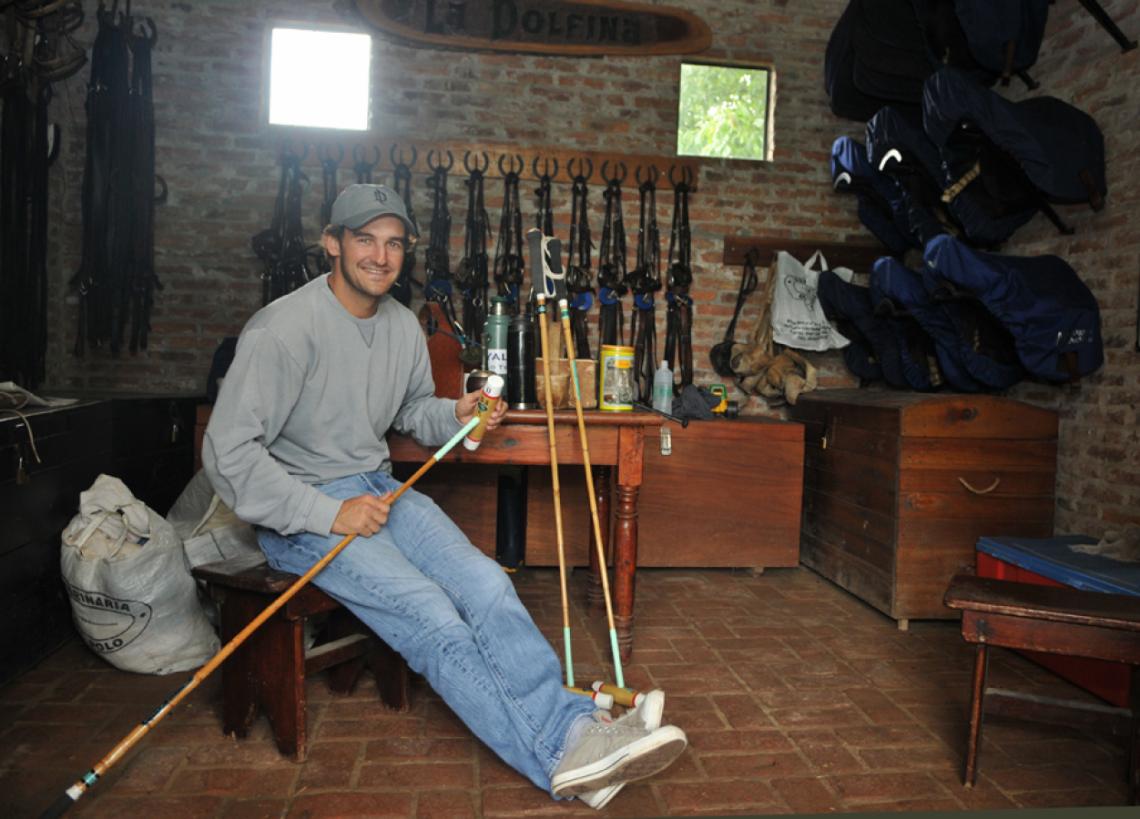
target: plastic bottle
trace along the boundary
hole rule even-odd
[[[485,368],[490,371],[505,378],[508,372],[508,344],[509,326],[511,318],[508,312],[506,300],[496,296],[491,299],[490,309],[486,317],[484,325],[483,345],[485,352]]]
[[[668,366],[667,360],[662,360],[660,367],[654,373],[652,393],[652,405],[654,409],[668,413],[672,413],[673,397],[673,375]]]

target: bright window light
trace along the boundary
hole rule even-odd
[[[718,158],[762,160],[769,159],[768,133],[770,126],[770,69],[760,68],[681,62],[677,141],[677,154]]]
[[[361,130],[368,130],[371,40],[368,34],[287,28],[273,28],[271,37],[270,56],[269,123],[275,125]]]

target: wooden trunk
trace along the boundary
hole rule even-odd
[[[981,536],[1052,536],[1058,420],[1054,412],[1008,399],[988,395],[927,394],[852,389],[817,391],[802,396],[789,415],[805,424],[804,502],[800,554],[805,564],[903,624],[910,618],[950,618],[956,615],[943,606],[942,597],[952,576],[961,568],[973,566],[976,540]]]

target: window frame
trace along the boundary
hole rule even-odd
[[[700,160],[743,162],[772,162],[774,157],[774,125],[776,101],[776,89],[777,75],[775,67],[772,63],[763,61],[734,60],[685,56],[678,62],[677,75],[677,104],[675,125],[674,154],[679,157],[689,157]],[[683,71],[685,65],[692,65],[705,67],[765,71],[767,75],[763,157],[723,157],[698,154],[682,154],[677,150],[681,132],[681,87]]]
[[[374,87],[373,78],[376,62],[376,38],[373,33],[357,26],[327,22],[304,21],[279,19],[268,22],[264,32],[263,51],[263,73],[260,122],[270,133],[357,134],[367,134],[373,130],[374,105]],[[273,33],[279,29],[291,29],[317,33],[352,34],[367,37],[369,42],[369,70],[367,80],[367,91],[365,125],[362,129],[328,126],[275,123],[270,121],[270,109],[272,86],[273,48]],[[320,99],[313,99],[313,106],[319,105]]]

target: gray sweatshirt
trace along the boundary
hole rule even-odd
[[[374,317],[356,319],[338,302],[324,275],[259,310],[245,326],[207,427],[202,452],[204,468],[217,494],[242,520],[287,534],[304,531],[328,535],[342,503],[323,494],[311,484],[391,467],[385,435],[389,428],[412,434],[423,446],[440,446],[459,430],[454,400],[435,398],[426,340],[413,313],[390,297],[383,298]]]

